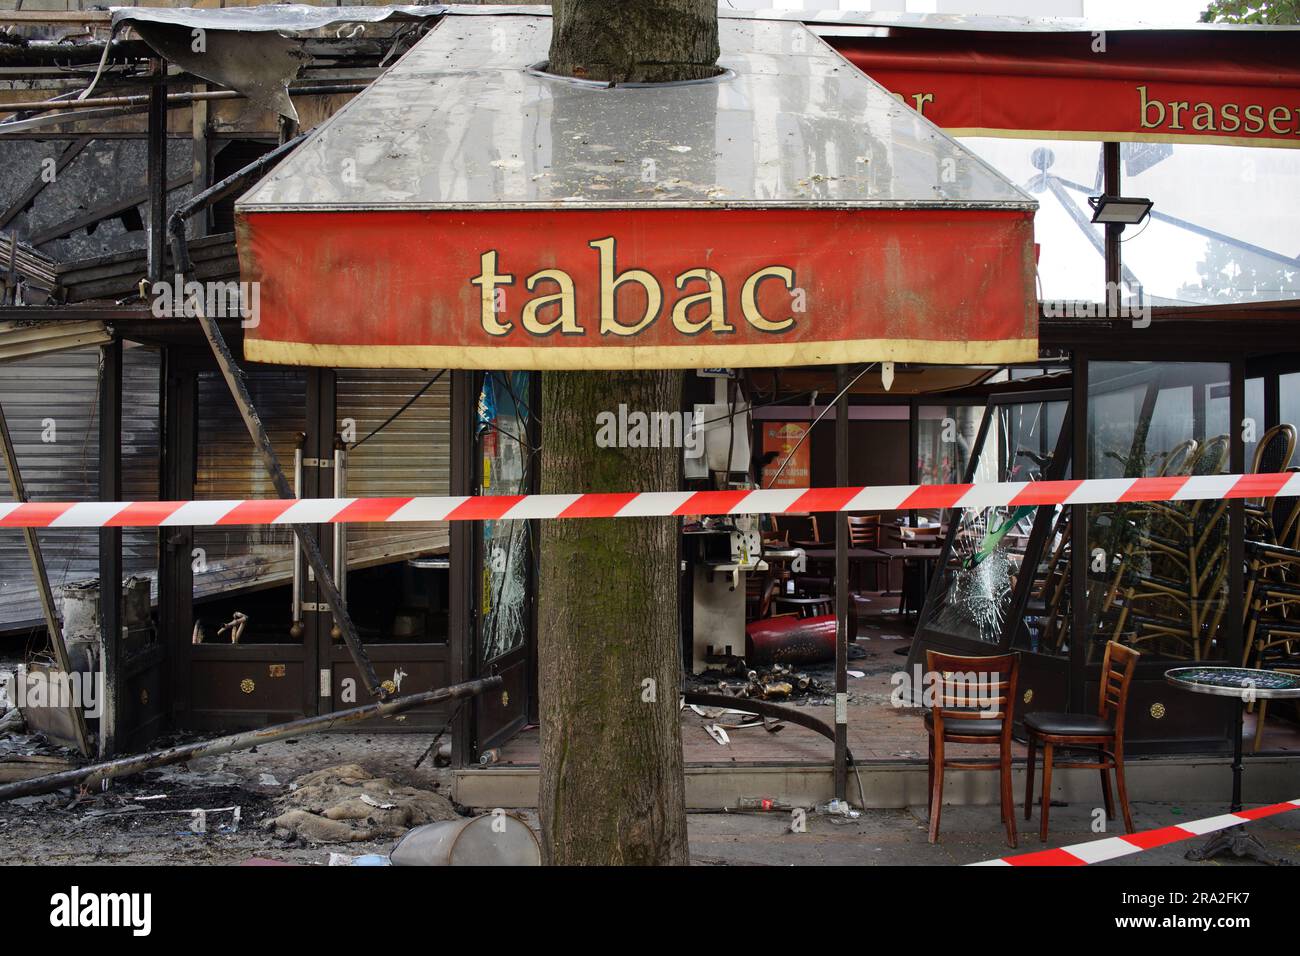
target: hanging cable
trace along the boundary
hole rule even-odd
[[[400,408],[381,424],[363,438],[349,446],[347,450],[353,450],[366,442],[388,426],[407,410],[439,380],[446,370],[442,369],[418,391]]]
[[[808,427],[787,456],[781,466],[774,474],[767,487],[771,488],[792,459],[794,454],[811,433],[814,427],[828,414],[830,410],[836,407],[839,401],[857,382],[864,375],[877,363],[869,363],[844,387]]]

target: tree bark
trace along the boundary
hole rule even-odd
[[[645,83],[700,79],[716,75],[719,54],[716,0],[554,0],[552,7],[552,37],[548,70],[561,75],[614,83],[640,82]]]
[[[688,862],[683,768],[678,707],[681,673],[676,564],[678,527],[675,518],[545,521],[541,538],[539,657],[541,740],[540,813],[548,864],[683,864]],[[671,449],[598,448],[596,416],[625,402],[630,409],[676,410],[681,402],[680,372],[568,372],[543,375],[543,492],[677,490],[679,480],[678,451]]]
[[[552,864],[685,864],[689,862],[678,700],[682,675],[678,609],[677,520],[673,518],[550,521],[542,523],[538,638],[542,754],[539,804],[545,861]],[[542,492],[547,493],[677,491],[682,450],[673,448],[600,448],[597,415],[617,412],[621,402],[636,411],[679,411],[683,397],[680,371],[552,372],[543,374]],[[565,75],[612,82],[654,82],[701,78],[715,74],[718,51],[716,0],[560,0],[554,3],[550,70]]]

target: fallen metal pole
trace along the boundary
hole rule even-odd
[[[249,433],[281,499],[295,499],[297,495],[291,486],[248,391],[243,375],[215,319],[206,315],[202,301],[193,302],[198,321]],[[293,528],[337,626],[368,692],[383,699],[388,694],[380,683],[330,570],[326,565],[318,543],[307,525],[293,524]],[[172,240],[174,270],[183,277],[191,269],[186,222],[195,212],[241,189],[249,179],[293,150],[304,139],[304,134],[285,143],[184,203],[171,215],[168,227]],[[335,562],[347,561],[344,555],[335,555]]]
[[[834,729],[823,721],[804,711],[771,702],[727,695],[688,691],[682,695],[687,706],[692,704],[702,707],[733,709],[737,711],[752,713],[805,727],[833,741],[835,737]]]
[[[260,729],[119,759],[0,786],[0,801],[52,792],[70,786],[93,786],[103,781],[134,774],[150,769],[249,748],[284,738],[329,730],[341,725],[375,717],[387,717],[427,704],[473,697],[485,691],[501,686],[503,679],[498,675],[431,691],[394,698],[353,708],[266,727]]]

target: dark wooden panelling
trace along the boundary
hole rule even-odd
[[[445,653],[431,659],[426,645],[402,655],[401,648],[370,646],[366,647],[380,681],[392,680],[396,671],[404,672],[399,693],[412,693],[440,688],[452,683]],[[452,706],[441,704],[411,710],[397,718],[367,721],[349,726],[349,731],[394,732],[440,729],[450,715]],[[330,709],[339,710],[371,703],[356,668],[350,659],[337,660],[333,662]],[[345,700],[343,695],[347,680],[355,690],[355,700]]]
[[[478,699],[478,737],[480,750],[489,748],[506,739],[527,721],[519,702],[527,699],[528,663],[526,656],[521,655],[518,660],[495,671],[503,678],[503,687],[488,692]]]
[[[190,690],[192,727],[250,728],[303,717],[301,704],[303,683],[307,678],[301,661],[255,659],[250,656],[242,659],[197,659],[192,662]],[[244,690],[244,680],[251,681],[251,690]]]
[[[1187,693],[1159,679],[1140,680],[1135,677],[1131,687],[1125,729],[1126,754],[1159,753],[1227,753],[1230,747],[1234,702],[1229,699]],[[1084,686],[1086,702],[1095,703],[1099,690],[1096,680],[1088,680]]]
[[[118,724],[121,729],[118,741],[119,752],[130,753],[149,748],[156,734],[160,733],[167,718],[166,701],[168,671],[165,665],[165,646],[156,643],[150,649],[127,660],[124,674],[119,674]]]
[[[1022,721],[1026,714],[1034,712],[1069,712],[1069,661],[1064,659],[1054,659],[1041,655],[1021,652],[1021,671],[1018,680],[1018,691],[1020,698],[1015,705],[1015,715],[1017,722]],[[1027,694],[1030,700],[1025,700]]]

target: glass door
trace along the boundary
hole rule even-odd
[[[1012,599],[1025,559],[1038,508],[1033,506],[998,506],[952,510],[945,547],[933,578],[918,629],[974,653],[996,653],[1011,625]],[[1059,476],[1060,468],[1053,468],[1069,395],[1062,392],[1027,396],[997,396],[989,402],[964,479],[968,482],[1024,482]]]
[[[955,509],[946,513],[947,530],[943,550],[935,566],[909,658],[909,669],[923,665],[927,648],[972,656],[994,655],[1012,648],[1022,651],[1022,684],[1026,690],[1018,712],[1028,709],[1064,709],[1069,694],[1068,593],[1061,585],[1062,578],[1068,581],[1068,550],[1062,564],[1061,546],[1069,537],[1059,507],[997,505],[980,508]],[[1069,476],[1069,392],[1062,390],[1000,394],[989,399],[961,481],[981,483],[1056,480]]]

